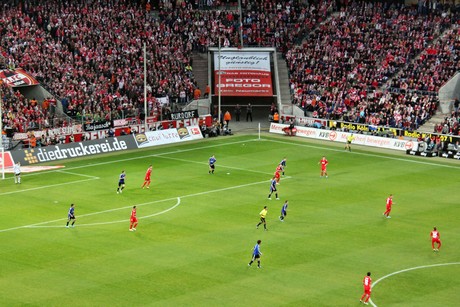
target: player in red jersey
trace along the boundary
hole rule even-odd
[[[394,195],[390,194],[386,201],[386,210],[383,214],[383,216],[387,218],[391,218],[390,216],[391,208],[392,210],[393,200],[393,196]]]
[[[437,230],[437,229],[438,228],[434,227],[430,234],[432,242],[432,247],[433,251],[439,251],[440,247],[441,247],[440,234]],[[435,243],[437,243],[437,248],[434,247]]]
[[[142,188],[143,190],[145,186],[148,190],[151,182],[152,165],[150,165],[147,170],[145,176],[144,182],[142,186]]]
[[[136,214],[136,206],[133,206],[132,212],[131,213],[130,222],[130,226],[129,231],[136,231],[136,228],[138,224],[138,220]]]
[[[363,304],[367,305],[371,295],[371,286],[372,280],[370,276],[371,274],[369,271],[366,276],[365,276],[363,280],[364,292],[360,300],[360,302],[365,303]]]
[[[321,178],[325,176],[327,178],[328,178],[327,169],[328,161],[324,155],[321,160],[317,163],[321,165],[321,172],[320,176]]]
[[[277,184],[279,184],[280,178],[280,173],[278,169],[278,167],[274,174],[274,178],[275,178]]]

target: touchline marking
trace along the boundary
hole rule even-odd
[[[451,263],[446,263],[427,265],[414,267],[406,269],[405,269],[391,273],[380,278],[375,282],[373,284],[371,288],[373,290],[378,283],[383,280],[389,277],[406,272],[419,269],[423,269],[427,268],[443,266],[456,265],[460,265],[460,262],[453,262]],[[370,304],[375,307],[377,307],[378,306],[374,303],[373,303],[372,299],[369,299]]]
[[[0,193],[0,196],[26,192],[31,191],[48,188],[72,184],[84,182],[94,180],[100,179],[97,177],[93,177],[92,175],[90,179],[84,179],[70,182],[64,183],[55,184],[51,185],[47,185],[38,187],[20,190],[7,192]]]
[[[234,186],[196,193],[175,197],[138,204],[135,206],[143,206],[155,203],[163,202],[172,200],[192,197],[225,191],[250,186],[261,184],[266,184],[270,180],[260,181],[251,183]],[[66,221],[68,218],[62,218],[49,221],[20,226],[4,229],[0,229],[0,233],[14,230],[32,228],[53,228],[58,227],[62,228],[62,226],[42,226],[50,223]],[[132,206],[125,206],[123,207],[110,209],[102,211],[95,212],[82,215],[78,215],[79,218],[100,214],[132,208]],[[292,177],[287,176],[281,179],[283,180],[285,179],[289,179]],[[176,208],[180,203],[180,199],[177,205],[176,204]],[[127,222],[124,219],[123,222]],[[143,218],[142,216],[138,218]],[[118,223],[119,221],[115,221]]]
[[[135,156],[137,157],[109,161],[90,164],[66,168],[66,170],[72,170],[90,167],[102,165],[118,163],[128,161],[143,159],[154,157],[158,157],[166,155],[186,152],[205,149],[237,144],[250,142],[257,141],[257,139],[248,139],[250,140],[245,140],[233,142],[212,145],[193,148],[172,151],[141,156]],[[35,173],[29,174],[26,176],[33,176],[42,174],[45,172],[55,172],[58,170],[50,170],[48,171],[43,171],[39,173]],[[120,154],[126,154],[125,152]]]
[[[460,169],[460,166],[442,164],[438,163],[421,161],[401,158],[393,157],[382,155],[368,153],[364,153],[353,151],[346,154],[353,154],[372,157],[377,157],[383,159],[387,159],[406,162],[421,164],[441,167],[452,168],[456,168]],[[343,152],[344,150],[319,146],[311,145],[307,144],[293,143],[284,141],[274,140],[270,140],[270,141],[283,144],[290,145],[294,145],[312,148],[338,152]]]
[[[58,170],[57,172],[69,174],[79,176],[86,177],[94,179],[100,179],[99,177],[95,176],[88,175],[84,174],[76,173],[62,170]]]

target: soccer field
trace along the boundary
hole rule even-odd
[[[63,169],[22,175],[22,185],[15,184],[11,174],[0,183],[0,301],[2,306],[316,306],[357,306],[362,293],[362,279],[369,270],[373,278],[372,303],[378,306],[458,306],[460,301],[460,202],[459,183],[460,165],[458,161],[412,157],[399,152],[382,151],[354,146],[352,152],[343,151],[343,145],[266,135],[260,140],[251,135],[213,138],[195,142],[61,162]],[[278,186],[279,199],[267,200],[270,182],[276,167],[283,157],[287,158],[286,172]],[[255,265],[248,267],[253,247],[258,239],[262,240],[261,270]],[[430,234],[434,226],[438,227],[443,245],[439,252],[432,252]],[[128,231],[131,209],[136,204],[139,223],[136,233]],[[140,189],[148,164],[153,164],[151,189]],[[70,203],[75,203],[76,228],[65,228]],[[267,231],[256,227],[263,206],[268,206]],[[394,204],[390,220],[382,216],[389,193],[394,195]],[[323,155],[328,158],[328,178],[320,178],[319,161]],[[126,173],[126,187],[121,195],[116,193],[118,177],[123,169]],[[285,200],[289,200],[288,213],[284,223],[279,220],[280,209]],[[208,174],[208,159],[213,154],[217,159],[215,175]]]

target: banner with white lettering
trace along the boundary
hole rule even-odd
[[[15,162],[21,162],[22,165],[37,164],[37,163],[50,162],[72,158],[82,157],[105,153],[114,152],[137,148],[137,145],[132,135],[123,136],[112,138],[108,138],[91,141],[63,144],[51,146],[32,148],[12,151],[11,153]]]
[[[135,135],[135,139],[138,147],[141,148],[176,143],[193,140],[202,139],[203,137],[200,128],[197,126],[190,126],[184,127],[171,129],[152,131],[148,131],[144,133],[140,133]]]
[[[354,138],[352,144],[377,147],[390,149],[404,151],[411,149],[416,148],[417,143],[410,140],[403,140],[395,138],[390,138],[360,134],[353,134]],[[347,137],[351,135],[351,133],[332,130],[318,129],[300,126],[296,126],[297,131],[296,136],[344,143],[347,142]],[[289,125],[273,123],[270,124],[270,133],[282,134],[286,134],[284,129],[289,127]]]
[[[174,112],[170,113],[169,118],[171,120],[181,120],[186,119],[197,118],[199,117],[198,110],[196,109],[194,110],[184,111],[178,112]]]
[[[104,130],[109,129],[111,126],[111,122],[109,121],[98,121],[100,122],[86,123],[83,125],[84,129],[84,131],[89,131]]]
[[[273,96],[272,75],[270,65],[270,52],[246,52],[242,51],[226,52],[220,52],[220,58],[218,53],[214,53],[214,61],[215,93],[218,93],[219,86],[221,89],[221,96]],[[219,68],[220,70],[220,85],[219,82]]]

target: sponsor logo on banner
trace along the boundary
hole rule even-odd
[[[190,135],[187,129],[188,128],[182,127],[180,128],[178,128],[177,131],[180,138],[180,139],[184,139],[185,138],[190,137]]]
[[[17,68],[19,69],[11,70],[1,70],[0,73],[0,77],[7,85],[11,87],[26,86],[38,85],[39,83],[34,77],[21,68]]]
[[[90,156],[98,154],[120,151],[137,148],[136,144],[132,135],[126,136],[91,141],[85,142],[81,142],[42,147],[32,148],[12,152],[13,159],[17,162],[21,162],[21,164],[26,165],[47,162],[72,158]]]
[[[222,96],[273,96],[272,76],[270,64],[270,52],[254,52],[234,51],[232,52],[220,52],[220,60],[218,53],[214,53],[214,69],[215,93],[219,93],[219,88]],[[219,73],[220,75],[220,85],[219,82]]]
[[[414,143],[411,141],[407,141],[405,144],[405,149],[408,150],[413,148],[414,147]]]
[[[203,139],[200,129],[196,125],[191,127],[186,127],[162,130],[152,131],[145,132],[145,136],[140,140],[135,139],[139,148],[143,148],[148,147],[168,144],[175,143],[192,140]]]
[[[142,147],[139,145],[142,145],[148,142],[147,137],[144,133],[138,133],[140,134],[136,134],[135,137],[136,142],[138,145],[138,147]]]
[[[334,141],[337,137],[337,133],[335,131],[331,131],[329,135],[329,139],[332,141]]]
[[[194,126],[192,127],[190,127],[189,131],[190,131],[192,135],[199,136],[201,135],[201,131],[198,127]]]

